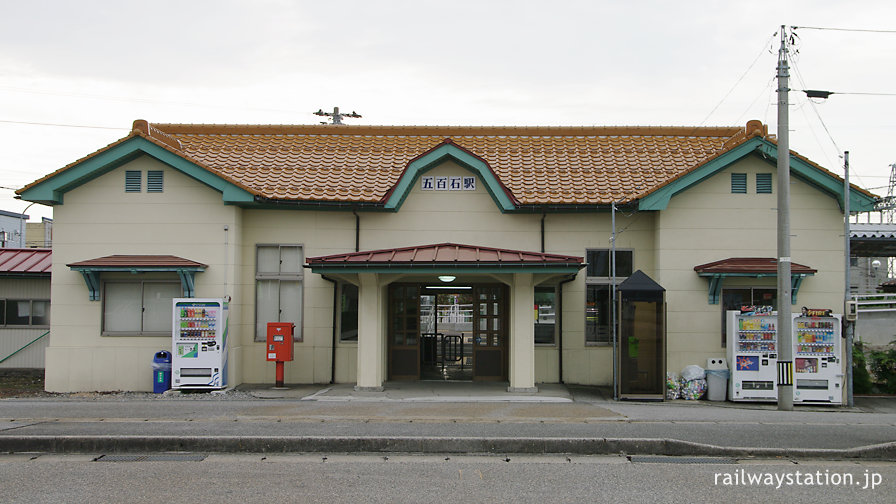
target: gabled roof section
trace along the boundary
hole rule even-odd
[[[519,206],[519,202],[496,176],[494,172],[485,160],[471,152],[456,145],[451,139],[447,138],[440,144],[410,161],[396,183],[389,191],[383,199],[385,208],[389,210],[398,210],[420,176],[428,170],[449,160],[453,161],[475,174],[483,181],[486,189],[502,212],[510,212]]]
[[[364,272],[442,272],[446,271],[486,273],[523,271],[553,273],[575,273],[585,266],[583,257],[552,254],[450,243],[436,244],[329,255],[308,258],[305,263],[314,273],[339,272],[351,273]]]
[[[240,181],[226,177],[209,170],[180,149],[181,145],[178,141],[142,120],[136,120],[132,132],[127,136],[36,181],[15,192],[23,199],[49,205],[62,204],[65,193],[124,164],[144,155],[148,155],[221,192],[225,203],[244,204],[254,201],[255,192]]]
[[[51,249],[38,248],[25,249],[9,248],[2,248],[0,251],[0,276],[47,276],[51,274],[52,260],[52,253]]]
[[[758,155],[771,164],[776,165],[778,153],[777,145],[773,138],[768,136],[766,127],[757,121],[749,121],[744,134],[735,135],[726,145],[726,149],[714,156],[677,175],[662,186],[638,195],[640,210],[661,210],[666,208],[671,197],[699,183],[747,156]],[[844,191],[842,178],[795,152],[791,151],[790,167],[791,174],[836,199],[842,210]],[[858,212],[873,210],[877,196],[854,185],[850,185],[850,210]]]

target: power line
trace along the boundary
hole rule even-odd
[[[825,27],[799,26],[791,26],[792,29],[805,29],[816,30],[837,31],[858,32],[881,33],[896,33],[896,30],[888,30],[866,29],[853,29],[847,28]]]
[[[60,127],[81,128],[116,130],[128,130],[129,128],[99,126],[53,123],[21,121],[5,120],[0,119],[0,123],[17,124]]]
[[[770,43],[777,34],[777,32],[768,37],[770,38],[763,43],[762,49],[753,61],[719,102],[699,124],[703,125],[731,94],[743,80],[759,60],[766,52]]]

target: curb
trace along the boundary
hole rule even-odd
[[[419,453],[432,454],[455,453],[534,454],[619,455],[706,456],[740,458],[870,459],[896,461],[896,442],[844,449],[726,447],[669,439],[639,438],[488,438],[467,437],[459,438],[413,437],[359,437],[181,436],[0,436],[0,451],[7,453],[36,452],[59,453],[137,452],[276,453]]]

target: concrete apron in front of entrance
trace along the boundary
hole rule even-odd
[[[512,423],[517,422],[586,422],[621,418],[618,413],[593,404],[575,403],[567,388],[561,385],[541,384],[535,393],[521,393],[507,392],[507,382],[387,382],[382,392],[357,391],[349,384],[318,386],[303,385],[278,389],[269,386],[243,385],[238,388],[256,397],[264,399],[294,400],[317,403],[313,415],[351,421],[375,419],[379,421],[435,421]]]

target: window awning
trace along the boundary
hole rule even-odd
[[[440,273],[444,272],[459,273],[512,273],[517,272],[575,274],[585,266],[583,257],[465,245],[452,243],[438,244],[338,254],[308,258],[305,265],[315,273]]]
[[[718,304],[724,279],[730,277],[749,277],[754,278],[777,277],[777,260],[773,258],[730,258],[696,266],[694,268],[698,275],[709,279],[709,304]],[[817,270],[801,264],[791,263],[791,303],[796,304],[797,295],[803,279],[808,276],[814,275]]]
[[[91,301],[100,300],[100,288],[99,277],[101,272],[128,272],[132,273],[169,272],[177,273],[181,281],[184,297],[195,297],[194,273],[204,271],[207,265],[175,256],[167,255],[111,255],[98,258],[67,264],[69,268],[82,274],[89,291]]]

